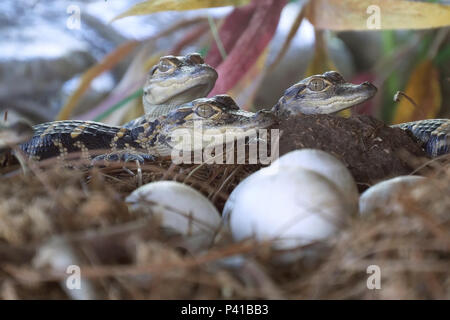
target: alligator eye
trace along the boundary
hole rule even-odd
[[[213,115],[217,113],[217,110],[212,107],[211,105],[207,104],[201,104],[195,109],[195,113],[199,116],[203,118],[209,118],[213,116]]]
[[[326,85],[325,81],[321,79],[312,79],[309,83],[308,87],[309,87],[310,90],[315,91],[322,91],[324,88],[325,90]]]
[[[170,62],[166,60],[162,60],[159,64],[157,70],[163,73],[164,73],[169,71],[175,68],[175,65]]]

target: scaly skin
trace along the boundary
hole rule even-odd
[[[428,155],[432,157],[435,157],[446,154],[450,152],[450,119],[427,119],[423,120],[415,121],[391,126],[396,127],[411,132],[423,145],[423,147]]]
[[[155,118],[155,114],[148,114],[122,127],[109,126],[101,123],[77,121],[63,121],[46,123],[35,127],[35,136],[27,143],[20,146],[29,155],[38,160],[57,156],[64,159],[70,152],[81,151],[86,157],[93,158],[85,154],[95,150],[106,149],[114,153],[121,150],[138,150],[142,154],[154,157],[166,156],[174,146],[172,141],[168,139],[172,130],[182,129],[198,121],[198,115],[195,111],[198,106],[212,105],[222,110],[206,121],[202,119],[203,127],[219,129],[244,129],[248,126],[266,127],[267,112],[255,114],[242,111],[230,97],[224,95],[209,99],[198,99],[180,106],[176,106],[167,116],[163,115]],[[272,123],[274,118],[300,112],[305,113],[327,113],[336,112],[364,101],[371,97],[377,91],[373,85],[367,83],[356,85],[346,83],[337,72],[329,72],[321,76],[315,76],[305,79],[287,90],[271,113]],[[157,88],[163,88],[162,83],[168,84],[174,81],[178,81],[188,73],[192,75],[194,69],[210,70],[202,64],[194,64],[203,60],[196,55],[189,55],[185,57],[163,57],[160,64],[154,67],[145,89],[144,102],[155,104],[177,101],[182,97],[189,100],[192,96],[184,83],[181,90],[173,89],[165,92],[164,97],[159,98],[151,93]],[[171,68],[165,64],[173,66],[172,71],[166,71]],[[182,73],[176,76],[178,72]]]
[[[143,89],[144,93],[143,98],[143,103],[145,115],[127,123],[123,127],[130,128],[140,125],[146,121],[152,121],[160,116],[165,115],[179,106],[199,98],[206,97],[213,87],[218,76],[215,69],[206,64],[200,55],[196,53],[192,53],[185,56],[167,56],[161,57],[159,63],[151,69]]]
[[[127,160],[126,156],[133,153],[140,155],[127,159],[142,160],[168,156],[176,145],[171,139],[171,134],[179,129],[193,130],[193,126],[201,120],[204,129],[217,129],[217,135],[223,135],[226,130],[241,132],[247,128],[265,128],[274,123],[276,118],[296,114],[332,113],[349,108],[370,99],[376,92],[376,87],[369,83],[365,83],[357,85],[348,83],[336,72],[327,72],[322,75],[318,75],[307,78],[286,90],[285,94],[273,108],[271,112],[250,113],[241,110],[229,96],[223,95],[210,99],[202,98],[177,106],[167,114],[156,117],[141,117],[131,125],[122,127],[110,126],[101,123],[78,121],[57,121],[34,126],[35,133],[31,140],[21,145],[22,150],[32,157],[39,160],[56,156],[63,158],[70,152],[80,151],[91,159],[96,151],[107,149],[117,159]],[[423,121],[398,125],[402,129],[410,131],[425,144],[425,148],[430,156],[436,156],[449,151],[449,120],[444,119]],[[171,97],[178,99],[180,95],[176,94]]]
[[[182,135],[190,134],[194,137],[196,128],[201,125],[203,132],[213,128],[212,136],[225,134],[226,132],[233,133],[236,139],[245,136],[245,130],[267,128],[277,121],[272,112],[264,111],[253,113],[240,110],[232,98],[226,95],[221,95],[211,98],[201,98],[182,105],[165,115],[151,121],[145,121],[136,127],[130,128],[111,126],[91,121],[78,121],[74,120],[50,122],[34,126],[34,137],[19,146],[25,153],[34,159],[41,160],[52,157],[63,159],[73,152],[81,152],[84,158],[98,160],[137,160],[141,161],[169,157],[173,149],[180,145],[173,138],[177,130]],[[103,150],[111,150],[107,154],[99,155]],[[209,142],[208,146],[215,146]],[[206,147],[202,143],[201,148]]]
[[[346,82],[340,74],[334,71],[330,71],[320,75],[315,75],[307,78],[294,85],[286,90],[284,95],[274,107],[273,111],[286,116],[300,114],[311,114],[334,113],[352,107],[365,101],[373,97],[377,93],[377,88],[371,84],[367,82],[357,85]],[[450,152],[450,119],[427,119],[391,126],[397,127],[410,132],[423,144],[423,148],[430,157],[436,157]]]
[[[304,79],[287,89],[284,94],[273,108],[273,111],[283,115],[308,114],[328,114],[337,112],[357,105],[373,97],[377,91],[377,88],[369,82],[365,82],[359,85],[347,83],[339,73],[334,71],[330,71],[320,75],[315,75]]]

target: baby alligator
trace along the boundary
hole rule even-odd
[[[166,115],[156,117],[147,115],[122,127],[114,126],[88,121],[75,121],[71,120],[50,122],[34,126],[35,133],[32,139],[19,146],[25,153],[36,160],[40,160],[52,157],[66,158],[69,153],[81,151],[83,158],[132,160],[136,159],[141,160],[169,156],[173,148],[169,138],[171,132],[177,129],[190,129],[201,118],[203,128],[214,128],[219,130],[222,135],[224,128],[234,131],[252,128],[265,128],[275,122],[275,118],[299,111],[303,113],[330,113],[339,111],[360,103],[372,97],[376,93],[376,88],[368,82],[358,85],[346,83],[337,72],[329,72],[321,76],[310,78],[307,82],[303,81],[286,90],[285,94],[271,112],[267,111],[254,114],[240,110],[231,97],[224,95],[217,96],[211,99],[201,98],[175,108]],[[325,86],[332,90],[325,91]]]
[[[396,127],[411,132],[422,144],[426,152],[429,156],[434,157],[450,153],[450,119],[425,119],[427,120],[422,120],[405,123],[394,125],[391,127]]]
[[[64,158],[71,152],[81,152],[84,157],[92,159],[94,155],[98,159],[142,160],[169,156],[174,147],[170,138],[172,132],[178,129],[187,129],[192,131],[195,124],[202,120],[203,127],[218,129],[221,135],[225,129],[233,130],[251,128],[265,128],[274,123],[276,118],[293,114],[334,113],[361,103],[373,97],[377,90],[375,86],[366,82],[358,85],[345,82],[339,73],[331,71],[304,79],[287,90],[270,112],[261,112],[257,114],[241,111],[230,96],[222,95],[210,99],[202,98],[178,106],[168,114],[157,117],[141,117],[132,125],[120,127],[87,121],[56,121],[34,126],[35,133],[32,139],[19,147],[34,159],[40,160],[52,157]],[[424,121],[399,125],[402,129],[407,130],[424,142],[428,153],[433,156],[448,152],[449,120],[422,120]]]
[[[159,63],[152,67],[143,88],[144,93],[142,98],[145,114],[146,115],[126,123],[124,127],[131,128],[141,124],[146,121],[151,121],[162,115],[166,115],[171,111],[183,104],[198,98],[206,97],[213,87],[218,76],[214,68],[206,64],[202,58],[198,53],[192,53],[185,56],[174,56],[170,55],[161,57]]]
[[[214,135],[223,135],[227,132],[233,134],[236,139],[245,136],[247,130],[266,128],[275,123],[276,118],[271,112],[261,111],[254,113],[241,110],[236,104],[232,98],[226,95],[219,95],[212,98],[201,98],[182,105],[165,116],[161,116],[151,121],[144,121],[140,124],[132,128],[113,126],[91,121],[55,121],[34,126],[34,135],[32,139],[19,146],[27,155],[37,160],[41,160],[52,157],[57,157],[63,160],[72,152],[80,152],[85,159],[122,161],[136,160],[141,161],[169,157],[180,142],[174,139],[177,135],[185,138],[189,133],[192,138],[197,134],[193,131],[200,127],[204,131],[214,129],[210,132]],[[214,148],[214,138],[212,142],[207,144]],[[203,140],[200,148],[206,147]]]
[[[377,90],[375,86],[366,82],[360,85],[346,83],[342,76],[338,72],[330,71],[320,75],[315,75],[307,78],[294,85],[287,90],[274,109],[282,113],[289,114],[297,114],[332,113],[351,107],[369,99],[374,96]],[[421,142],[424,149],[429,156],[434,157],[446,154],[450,152],[450,119],[428,119],[394,125],[391,127],[397,127],[409,132]]]

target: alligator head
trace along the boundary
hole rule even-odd
[[[159,63],[152,68],[149,74],[143,89],[144,93],[143,98],[143,103],[147,113],[152,112],[155,106],[164,105],[179,105],[207,95],[212,89],[218,76],[214,68],[206,64],[200,55],[196,53],[192,53],[185,56],[174,56],[170,55],[161,57]]]
[[[211,98],[202,98],[194,100],[181,106],[167,115],[167,116],[161,123],[158,141],[160,145],[165,145],[170,149],[181,149],[191,151],[207,147],[211,148],[226,143],[243,139],[247,142],[254,138],[258,139],[258,134],[260,129],[267,129],[277,122],[277,117],[273,112],[263,110],[256,113],[244,111],[239,108],[231,97],[227,95],[218,95]],[[189,145],[188,147],[182,143]]]
[[[369,82],[358,84],[347,83],[339,73],[334,71],[328,71],[321,75],[314,75],[304,79],[287,89],[284,94],[273,108],[274,112],[285,115],[296,114],[328,114],[337,112],[351,107],[361,103],[373,97],[377,91],[377,88]]]

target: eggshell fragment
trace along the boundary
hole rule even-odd
[[[289,249],[308,244],[316,241],[323,240],[336,233],[344,223],[348,214],[351,210],[347,202],[335,184],[323,176],[315,172],[298,167],[286,167],[281,170],[275,171],[264,169],[257,172],[247,178],[233,191],[231,199],[233,203],[226,203],[224,213],[229,221],[229,225],[234,239],[238,241],[250,237],[254,237],[258,240],[272,240],[275,249]]]
[[[427,178],[420,176],[400,176],[395,178],[389,179],[378,183],[371,187],[361,194],[359,201],[359,208],[360,214],[364,216],[377,211],[382,211],[388,214],[398,209],[401,204],[395,201],[401,192],[403,192],[418,184],[427,180]]]

